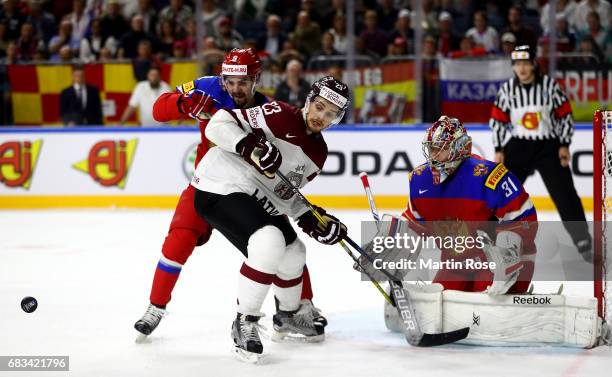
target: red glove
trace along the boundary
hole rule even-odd
[[[315,239],[319,242],[328,245],[332,245],[340,241],[346,237],[347,233],[347,228],[339,219],[329,214],[327,214],[325,210],[317,206],[314,206],[317,212],[325,221],[325,225],[321,224],[319,221],[311,211],[309,211],[299,217],[297,223],[300,228],[311,237]]]
[[[183,93],[178,100],[178,107],[180,112],[189,116],[199,121],[209,119],[216,110],[215,107],[219,108],[217,101],[209,95],[199,89],[195,89],[187,93]]]
[[[282,162],[282,156],[278,148],[271,143],[262,136],[254,133],[248,133],[238,144],[236,148],[237,152],[250,164],[254,166],[260,173],[265,175],[269,178],[274,178],[275,173],[279,169]]]

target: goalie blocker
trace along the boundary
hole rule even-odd
[[[424,332],[439,332],[471,324],[469,336],[458,343],[491,346],[535,346],[552,345],[583,348],[591,348],[601,344],[609,344],[610,336],[608,326],[597,316],[597,300],[592,297],[575,297],[556,294],[491,295],[483,293],[444,290],[440,284],[418,286],[405,284],[405,288],[409,291],[414,302],[416,312]],[[385,302],[384,312],[385,326],[392,331],[401,332],[402,323],[395,308]]]

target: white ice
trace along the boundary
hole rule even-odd
[[[403,376],[538,376],[598,376],[608,374],[612,366],[612,349],[605,347],[589,350],[554,347],[534,348],[497,348],[454,345],[425,349],[408,346],[401,335],[387,332],[382,319],[382,298],[370,283],[360,281],[360,275],[352,270],[352,262],[339,246],[326,247],[304,238],[308,248],[308,264],[312,276],[316,303],[329,318],[326,342],[319,344],[278,344],[264,341],[266,357],[264,365],[242,364],[231,355],[230,324],[235,315],[236,277],[243,257],[219,234],[215,234],[207,245],[196,250],[184,268],[168,309],[169,313],[147,344],[135,344],[136,333],[132,325],[145,311],[153,274],[172,213],[164,210],[88,210],[44,211],[0,211],[0,355],[70,355],[70,372],[14,372],[14,376],[230,376],[234,377],[281,376],[377,376],[384,377]],[[359,221],[369,218],[368,212],[334,211],[348,226],[354,239],[359,239]],[[39,308],[30,315],[22,311],[19,301],[26,296],[34,296],[39,301]],[[264,309],[268,315],[262,322],[270,328],[273,304],[267,300]]]

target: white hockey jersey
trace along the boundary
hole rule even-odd
[[[206,137],[216,145],[208,151],[198,165],[191,182],[196,189],[222,195],[237,192],[241,192],[254,196],[266,211],[272,215],[288,215],[296,219],[308,209],[281,180],[277,175],[272,180],[261,174],[236,152],[236,146],[247,134],[255,129],[263,131],[267,140],[278,148],[282,156],[282,163],[279,170],[296,186],[300,188],[319,174],[327,157],[327,147],[321,134],[307,135],[305,122],[301,110],[282,102],[270,102],[254,108],[232,110],[224,109],[217,112],[211,119],[205,131]]]

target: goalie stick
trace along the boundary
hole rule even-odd
[[[392,299],[389,301],[397,310],[404,324],[404,332],[408,343],[414,346],[428,347],[442,345],[458,341],[467,337],[469,331],[468,327],[453,331],[444,333],[430,334],[422,332],[417,320],[416,313],[408,291],[404,289],[401,281],[394,281],[394,277],[390,273],[383,269],[379,270],[384,273],[389,279]],[[388,301],[389,297],[380,285],[361,265],[359,261],[348,248],[344,241],[366,258],[373,264],[373,258],[363,251],[361,247],[357,244],[347,235],[345,239],[340,241],[340,244],[344,249],[359,266],[361,269]],[[325,225],[325,221],[308,200],[304,196],[280,171],[275,172],[279,177],[309,209],[318,220]]]

